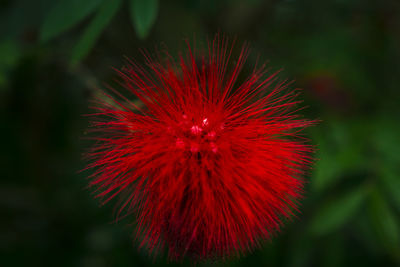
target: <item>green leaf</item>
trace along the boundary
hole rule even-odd
[[[157,16],[158,10],[158,0],[130,0],[130,13],[133,25],[139,38],[144,39],[148,36],[149,32],[155,21]]]
[[[315,165],[311,182],[311,187],[313,191],[320,193],[327,190],[339,182],[343,178],[345,174],[352,171],[366,168],[366,164],[367,160],[363,153],[364,145],[366,138],[364,131],[367,133],[365,123],[352,120],[344,120],[340,121],[332,119],[331,120],[312,132],[313,138],[318,145],[316,157],[318,159]]]
[[[81,21],[95,10],[103,0],[60,0],[50,11],[47,15],[41,28],[40,33],[40,41],[44,42],[49,40],[57,36],[67,30],[71,28],[75,25]]]
[[[4,85],[7,84],[9,77],[8,72],[14,68],[21,56],[21,49],[17,41],[12,40],[8,40],[6,41],[0,42],[0,93],[4,87]]]
[[[323,235],[328,233],[336,229],[346,223],[357,210],[360,206],[365,198],[366,192],[366,188],[362,186],[356,190],[332,199],[324,204],[322,206],[319,211],[315,215],[311,224],[311,232],[316,235]]]
[[[383,196],[378,190],[374,190],[371,194],[369,201],[369,208],[371,220],[373,224],[376,233],[383,246],[384,247],[394,254],[400,253],[400,231],[398,223],[395,215],[393,211],[390,207],[385,200]]]
[[[397,210],[400,211],[400,179],[398,174],[397,173],[399,172],[390,171],[392,170],[386,169],[382,174],[382,178],[384,186],[386,191],[390,196],[393,201],[397,206]]]
[[[381,180],[381,182],[384,192],[385,190],[385,195],[391,199],[393,203],[397,206],[397,210],[400,211],[400,178],[398,174],[399,173],[398,169],[394,166],[392,166],[386,162],[386,164],[382,164],[382,165],[379,169],[378,175]]]
[[[0,70],[4,68],[6,68],[14,66],[21,55],[21,50],[19,46],[18,42],[17,42],[13,40],[5,40],[7,41],[0,42]]]
[[[325,141],[321,138],[318,143],[318,150],[316,154],[317,161],[314,168],[313,175],[311,181],[311,185],[312,189],[316,192],[321,192],[327,188],[340,178],[343,171],[343,166],[338,163],[336,154],[329,149]]]
[[[400,161],[400,144],[399,140],[400,132],[400,126],[398,121],[392,119],[384,118],[379,121],[375,123],[372,135],[373,140],[376,150],[379,152],[381,157],[387,162],[393,164],[394,166],[398,166]]]
[[[392,201],[397,207],[397,211],[400,211],[400,144],[399,140],[400,132],[400,126],[397,121],[393,120],[388,115],[384,116],[380,115],[384,118],[379,119],[379,121],[375,122],[374,128],[371,134],[372,140],[376,151],[374,168],[375,166],[376,170],[377,176],[384,191],[385,198]]]
[[[122,0],[109,0],[103,2],[98,11],[96,15],[85,30],[81,38],[75,47],[72,54],[71,61],[71,65],[75,65],[77,63],[88,54],[90,50],[94,45],[97,40],[105,27],[106,27],[118,10],[121,5]]]

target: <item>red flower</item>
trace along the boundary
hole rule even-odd
[[[276,73],[266,78],[265,67],[255,68],[246,79],[238,78],[248,55],[248,49],[245,45],[234,65],[230,69],[232,48],[227,41],[216,38],[209,46],[208,52],[192,51],[189,46],[186,56],[180,56],[177,64],[167,53],[166,59],[152,60],[148,55],[146,68],[133,62],[120,73],[124,86],[140,100],[139,104],[113,90],[115,94],[100,102],[93,126],[94,131],[102,133],[90,154],[93,161],[88,168],[96,168],[89,184],[97,189],[97,196],[102,198],[104,203],[117,196],[121,197],[120,211],[135,212],[137,221],[137,233],[143,246],[154,252],[167,248],[170,258],[178,259],[186,255],[199,259],[214,257],[223,257],[244,252],[258,246],[261,240],[267,239],[282,226],[282,219],[291,217],[301,195],[303,184],[302,177],[310,162],[309,153],[311,149],[298,134],[300,130],[312,123],[297,116],[293,108],[298,101],[294,100],[298,92],[287,90],[288,82],[277,82]]]

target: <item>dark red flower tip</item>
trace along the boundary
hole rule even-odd
[[[277,73],[268,76],[264,66],[256,67],[246,79],[238,79],[249,53],[248,47],[244,45],[236,61],[231,59],[233,46],[225,39],[216,37],[209,45],[206,53],[189,48],[176,62],[168,54],[156,60],[152,59],[144,52],[147,64],[143,67],[130,60],[129,66],[119,72],[124,87],[138,99],[134,101],[115,90],[96,106],[97,113],[93,114],[93,129],[96,133],[97,142],[89,153],[91,160],[88,168],[95,168],[90,183],[104,203],[117,196],[121,199],[119,210],[135,214],[140,245],[148,248],[150,252],[158,252],[166,249],[170,258],[179,259],[186,255],[196,259],[218,258],[241,254],[259,245],[260,241],[268,239],[280,228],[284,219],[292,216],[301,197],[303,185],[303,177],[311,162],[310,153],[312,149],[300,135],[301,130],[313,123],[296,115],[297,91],[288,89],[288,82],[277,82]]]

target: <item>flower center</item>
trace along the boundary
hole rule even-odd
[[[195,123],[189,120],[187,115],[182,115],[182,121],[179,122],[179,129],[176,135],[175,145],[177,149],[190,151],[192,154],[197,153],[205,153],[210,152],[214,154],[218,153],[218,147],[216,143],[217,137],[217,133],[211,126],[208,118],[203,118],[200,123]]]

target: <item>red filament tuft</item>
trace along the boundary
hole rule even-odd
[[[170,258],[179,259],[186,255],[199,259],[228,256],[243,253],[259,245],[260,240],[268,239],[282,226],[282,220],[292,216],[301,197],[303,185],[303,177],[311,162],[310,153],[312,149],[300,135],[301,130],[313,123],[295,115],[298,91],[288,90],[288,82],[278,82],[276,73],[268,76],[265,67],[255,67],[247,79],[238,79],[248,55],[248,47],[244,45],[238,58],[232,66],[231,56],[233,46],[225,39],[214,38],[205,53],[191,49],[176,62],[167,54],[166,59],[153,59],[145,53],[147,63],[144,68],[131,60],[128,67],[119,72],[124,86],[141,103],[133,102],[115,90],[112,96],[106,95],[106,100],[99,99],[93,119],[93,129],[96,133],[96,143],[89,154],[92,163],[87,168],[95,168],[90,183],[104,203],[118,196],[122,201],[118,210],[136,214],[138,236],[142,245],[154,252],[167,249]]]

